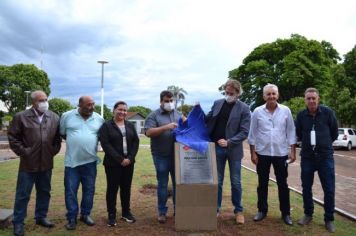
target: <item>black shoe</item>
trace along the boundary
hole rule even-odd
[[[312,216],[304,215],[298,222],[299,225],[308,225],[312,220]]]
[[[51,228],[55,226],[54,223],[52,223],[49,219],[45,218],[39,218],[41,219],[36,219],[36,224],[44,227]]]
[[[117,223],[115,218],[109,218],[107,222],[107,226],[110,227],[114,227],[118,224]]]
[[[107,226],[109,227],[113,227],[117,225],[116,218],[116,214],[109,214],[108,217]]]
[[[263,220],[266,216],[267,214],[263,212],[258,212],[253,219],[255,221],[259,221]]]
[[[76,228],[77,223],[75,219],[70,219],[72,220],[68,220],[68,224],[65,225],[65,228],[68,230],[75,230]]]
[[[81,215],[80,220],[89,226],[91,226],[95,225],[95,223],[93,219],[88,215]]]
[[[14,227],[13,232],[15,236],[23,236],[24,234],[24,224],[14,224]]]
[[[336,229],[335,230],[335,226],[333,222],[334,221],[326,221],[325,224],[326,229],[331,233],[334,233]]]
[[[293,225],[293,223],[291,219],[290,215],[285,215],[283,216],[282,217],[282,218],[285,224],[288,225]]]
[[[122,215],[121,219],[129,223],[133,223],[137,220],[135,218],[131,213],[130,211],[128,214],[126,214]]]

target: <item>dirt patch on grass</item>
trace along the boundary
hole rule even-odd
[[[157,186],[158,185],[152,184],[145,184],[147,185],[143,185],[141,189],[139,189],[139,191],[141,194],[148,195],[154,195],[156,194]]]

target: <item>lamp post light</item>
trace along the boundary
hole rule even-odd
[[[25,108],[26,110],[29,104],[28,103],[28,96],[31,91],[24,91],[26,94],[26,106]]]
[[[104,64],[108,63],[108,61],[96,61],[102,65],[102,69],[101,84],[101,115],[104,119],[104,85],[103,87],[104,83]]]

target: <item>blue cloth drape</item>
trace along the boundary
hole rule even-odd
[[[200,105],[195,105],[192,110],[189,114],[186,121],[184,122],[179,118],[178,126],[174,131],[176,137],[176,141],[177,141],[201,153],[205,153],[208,149],[208,145],[210,140],[206,127],[204,119],[205,115]]]

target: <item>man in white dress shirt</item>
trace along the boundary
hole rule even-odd
[[[265,104],[256,108],[252,114],[251,125],[248,140],[250,146],[251,160],[256,166],[258,177],[258,185],[257,189],[258,199],[258,212],[254,218],[254,221],[261,221],[266,217],[268,210],[268,205],[267,201],[270,166],[273,165],[277,181],[280,209],[284,223],[288,225],[292,225],[292,221],[290,217],[290,205],[289,190],[287,182],[288,172],[288,163],[294,162],[296,158],[296,139],[295,126],[291,112],[289,108],[277,102],[279,95],[277,86],[273,84],[267,84],[263,89],[263,97],[266,102]],[[291,148],[288,161],[289,147]]]

